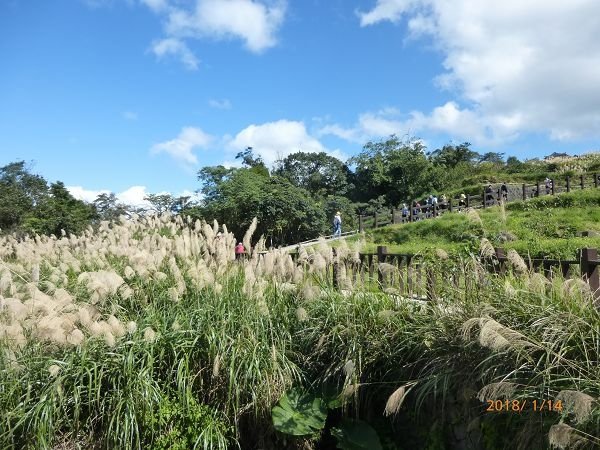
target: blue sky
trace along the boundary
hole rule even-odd
[[[395,133],[423,139],[430,150],[449,142],[470,141],[477,152],[498,151],[524,158],[539,157],[557,150],[575,154],[599,149],[600,119],[600,48],[596,42],[600,31],[600,3],[594,0],[558,1],[424,0],[0,0],[0,165],[19,159],[34,161],[33,169],[51,181],[62,180],[79,197],[92,200],[99,191],[116,191],[125,202],[138,203],[149,192],[185,193],[199,188],[195,174],[202,166],[235,163],[235,154],[250,145],[269,163],[294,151],[323,151],[345,158],[357,153],[365,142]]]

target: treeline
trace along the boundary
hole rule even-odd
[[[421,200],[429,194],[453,195],[459,192],[478,194],[483,183],[536,181],[559,171],[564,175],[587,170],[600,170],[600,157],[587,161],[585,166],[569,166],[552,159],[548,161],[533,160],[521,161],[513,156],[505,159],[504,154],[491,152],[481,154],[473,150],[468,142],[457,145],[450,144],[429,153],[419,140],[403,139],[393,136],[377,142],[368,142],[360,153],[344,162],[325,153],[294,153],[278,161],[270,169],[251,147],[236,155],[242,164],[238,169],[221,165],[204,167],[198,173],[200,202],[192,202],[190,197],[174,197],[168,194],[152,194],[146,197],[152,211],[159,213],[170,212],[226,224],[240,239],[254,217],[258,218],[257,236],[264,235],[269,246],[297,242],[331,232],[331,221],[336,211],[341,211],[345,230],[355,229],[357,214],[367,215],[414,200]],[[31,173],[22,160],[0,168],[0,227],[5,232],[59,234],[63,232],[77,233],[104,220],[113,220],[124,214],[148,212],[119,203],[114,194],[101,194],[90,204],[75,199],[61,182],[49,184],[42,176]]]

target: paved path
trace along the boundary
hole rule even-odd
[[[353,236],[358,234],[358,230],[342,233],[340,237],[336,237],[332,235],[328,236],[323,236],[319,238],[309,240],[298,243],[280,248],[280,250],[288,251],[297,249],[301,246],[308,246],[317,244],[321,238],[324,238],[326,242],[329,242]]]

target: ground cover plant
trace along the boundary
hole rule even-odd
[[[461,259],[439,258],[427,262],[441,283],[438,295],[432,302],[414,301],[350,276],[362,243],[340,244],[335,255],[325,242],[301,251],[296,261],[282,251],[264,251],[264,241],[253,242],[254,222],[243,239],[253,254],[246,260],[235,260],[233,235],[223,226],[166,215],[125,218],[76,235],[0,238],[0,422],[0,446],[7,449],[80,448],[176,448],[384,448],[388,449],[483,448],[592,448],[600,443],[600,317],[587,283],[577,279],[551,281],[527,271],[519,257],[511,254],[510,269],[502,276],[491,273],[472,255]],[[522,411],[487,411],[487,400],[530,402]],[[551,400],[561,408],[534,412],[532,400]],[[331,288],[329,268],[337,262],[339,291]]]
[[[447,214],[433,220],[425,220],[407,224],[394,225],[366,231],[367,250],[374,251],[376,245],[387,245],[389,252],[408,253],[431,252],[438,248],[453,253],[469,254],[476,251],[482,238],[488,239],[494,246],[517,250],[521,254],[535,256],[540,255],[571,259],[575,259],[577,250],[584,247],[600,247],[600,236],[581,237],[581,232],[588,231],[600,232],[600,190],[591,189],[552,196],[545,196],[475,211]]]

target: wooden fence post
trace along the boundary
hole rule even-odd
[[[374,217],[374,228],[377,228],[378,226],[378,216],[377,212],[375,212]]]
[[[435,273],[434,269],[430,268],[426,268],[426,296],[428,301],[431,301],[435,299]]]
[[[499,248],[495,248],[495,252],[499,265],[499,273],[504,273],[505,269],[505,260],[506,256],[505,249],[500,247]]]
[[[585,188],[584,175],[582,175],[584,174],[580,175],[580,184],[582,191]]]
[[[470,206],[470,194],[467,194],[466,199],[466,207],[469,208]]]
[[[396,224],[396,218],[395,209],[393,208],[391,208],[392,219],[391,223],[394,224]]]
[[[568,175],[566,178],[566,192],[570,192],[570,178]]]
[[[551,185],[551,195],[555,195],[555,186],[554,179],[553,179],[550,181]]]
[[[538,180],[536,183],[536,195],[534,196],[539,197],[540,195],[540,184]]]
[[[339,261],[337,255],[337,249],[333,247],[332,251],[333,255],[333,285],[334,289],[338,289],[338,281],[339,265]]]
[[[381,286],[383,286],[385,281],[384,278],[383,273],[380,268],[378,264],[384,263],[386,258],[387,252],[387,246],[377,246],[377,250],[378,272],[378,281]]]
[[[597,249],[589,248],[585,248],[581,250],[581,273],[584,279],[588,283],[593,294],[596,300],[600,299],[600,277],[598,267],[598,253]]]
[[[487,199],[486,197],[487,195],[485,187],[483,190],[483,202],[482,204],[483,208],[486,208],[487,204]]]
[[[452,199],[449,199],[448,202],[448,208],[449,212],[453,212]]]
[[[526,199],[526,186],[524,182],[522,185],[522,200],[525,201]]]
[[[359,231],[360,233],[364,232],[364,226],[363,219],[363,215],[359,215]]]
[[[410,204],[409,215],[409,222],[413,222],[414,220],[413,216],[414,212],[414,202],[413,200]]]
[[[597,188],[598,188],[598,174],[596,173],[593,174],[594,178],[594,187]]]

